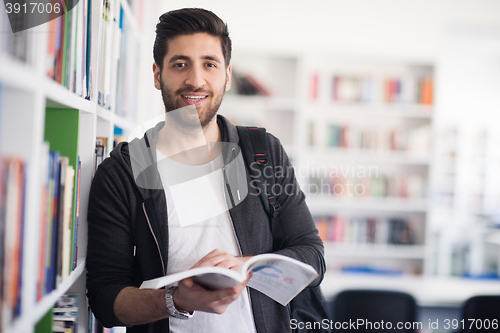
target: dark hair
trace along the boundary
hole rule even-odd
[[[231,57],[231,42],[226,24],[216,15],[212,12],[201,8],[184,8],[167,12],[161,15],[156,26],[156,37],[153,49],[154,60],[161,70],[163,66],[163,61],[168,49],[168,40],[174,37],[199,33],[207,33],[215,37],[219,37],[226,67],[229,65]]]

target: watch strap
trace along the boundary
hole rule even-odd
[[[175,304],[173,298],[173,294],[175,290],[177,287],[173,286],[175,287],[170,287],[168,288],[166,293],[165,294],[165,301],[167,309],[168,312],[170,317],[180,319],[188,319],[192,317],[193,315],[194,314],[187,311],[178,310],[175,306]]]

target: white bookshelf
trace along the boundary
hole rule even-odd
[[[382,258],[399,260],[404,259],[424,260],[425,256],[425,247],[421,245],[401,245],[379,244],[360,244],[338,243],[328,242],[325,247],[325,251],[327,259],[332,257],[334,258],[339,257],[343,258],[347,257],[364,258],[370,258],[377,259]]]
[[[418,219],[422,225],[420,229],[425,234],[429,204],[426,193],[421,197],[411,198],[389,197],[341,197],[308,193],[308,177],[315,169],[327,166],[347,167],[353,164],[366,166],[375,165],[387,174],[402,172],[416,173],[427,179],[432,162],[431,150],[423,152],[375,150],[353,148],[348,149],[329,147],[325,144],[327,135],[325,126],[330,123],[358,125],[364,128],[371,126],[384,129],[390,126],[397,128],[414,128],[424,125],[432,125],[435,110],[434,106],[415,103],[386,103],[381,100],[375,100],[370,103],[358,103],[334,101],[330,96],[333,76],[337,74],[368,75],[382,81],[385,77],[433,75],[433,64],[425,60],[421,61],[412,59],[337,58],[333,55],[311,55],[303,53],[271,53],[251,51],[243,53],[234,53],[232,60],[233,71],[251,75],[272,92],[270,96],[245,96],[233,94],[226,95],[219,112],[239,124],[265,127],[280,139],[292,160],[301,187],[306,193],[308,206],[314,216],[345,214],[353,216],[398,217],[409,217]],[[421,236],[425,243],[408,246],[399,246],[388,244],[344,244],[326,243],[325,255],[328,265],[335,266],[338,261],[347,258],[357,261],[395,260],[417,265],[422,272],[429,255],[425,235]],[[310,99],[310,78],[313,73],[319,73],[318,98]],[[311,122],[315,123],[319,144],[309,145],[309,126]]]
[[[357,141],[347,138],[355,146],[340,147],[330,146],[330,124],[358,132],[354,134],[363,136],[365,132],[387,132],[395,130],[403,132],[421,127],[431,127],[436,107],[408,99],[404,94],[404,81],[433,76],[434,64],[426,60],[412,59],[394,59],[370,57],[348,57],[331,54],[316,54],[305,57],[306,76],[302,88],[306,93],[303,100],[305,119],[304,130],[306,164],[295,166],[308,169],[310,174],[329,182],[329,177],[319,176],[318,170],[337,171],[337,175],[350,168],[377,169],[375,174],[368,173],[368,177],[395,177],[402,174],[417,175],[427,184],[429,171],[432,167],[431,150],[420,151],[404,150],[390,150],[386,148],[369,149],[356,146]],[[422,243],[407,245],[357,243],[325,242],[325,257],[327,268],[340,275],[339,267],[370,267],[391,270],[395,268],[411,274],[425,274],[425,261],[430,260],[428,256],[426,234],[429,206],[426,189],[422,196],[406,197],[358,195],[334,195],[330,194],[310,195],[307,201],[313,216],[341,216],[345,218],[365,217],[379,219],[392,218],[405,218],[417,220],[420,225],[418,229],[423,234],[417,237]],[[400,79],[403,83],[401,98],[406,100],[388,102],[384,100],[384,81],[388,79]],[[352,86],[338,84],[335,93],[339,99],[334,99],[334,77],[351,82]],[[362,180],[346,171],[346,180]],[[323,283],[326,289],[333,280],[326,279]],[[303,186],[309,186],[309,179],[302,179]],[[312,88],[315,74],[317,85],[313,93]],[[312,123],[313,134],[309,131]],[[360,86],[364,90],[356,91]]]
[[[325,195],[314,197],[309,197],[307,203],[313,214],[327,215],[328,213],[341,212],[356,212],[360,214],[364,212],[371,213],[375,212],[400,213],[420,213],[425,214],[428,209],[428,205],[427,200],[423,199],[393,198],[337,198],[333,196]]]
[[[102,28],[102,2],[92,1],[92,35],[91,45],[92,97],[90,101],[77,95],[45,75],[49,25],[48,23],[28,30],[27,34],[31,36],[29,58],[27,63],[23,63],[0,51],[0,84],[2,88],[0,130],[2,146],[0,151],[2,156],[15,155],[22,157],[26,162],[25,216],[24,223],[22,274],[22,304],[20,316],[11,323],[3,322],[3,332],[16,333],[33,333],[36,324],[54,305],[58,297],[69,291],[78,293],[80,306],[79,331],[87,332],[87,303],[85,285],[85,262],[87,242],[87,208],[90,185],[94,174],[95,159],[94,152],[96,136],[106,136],[110,143],[108,148],[112,148],[114,126],[120,127],[126,135],[135,127],[136,121],[116,114],[114,109],[108,110],[104,109],[97,104],[97,93],[99,76],[102,71],[103,64],[100,56],[103,46],[101,42]],[[40,301],[36,300],[39,240],[41,197],[41,177],[38,168],[41,162],[42,143],[44,138],[45,118],[45,108],[68,109],[75,109],[79,111],[78,154],[81,160],[80,203],[78,233],[78,250],[77,267],[52,291],[44,296]],[[120,5],[124,10],[124,18],[136,37],[142,34],[136,14],[140,11],[131,8],[126,0],[115,0],[118,20]],[[116,70],[112,79],[116,81]],[[152,13],[142,13],[150,17]]]

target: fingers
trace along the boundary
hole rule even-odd
[[[214,266],[231,269],[238,270],[245,262],[239,257],[235,257],[219,249],[215,249],[206,255],[195,264],[192,268],[208,266]]]
[[[190,288],[194,285],[194,281],[190,278],[185,278],[187,279],[184,279],[178,282],[180,283],[178,284],[182,283],[185,287]]]

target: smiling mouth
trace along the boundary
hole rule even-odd
[[[208,97],[208,95],[195,95],[183,94],[181,96],[186,103],[190,105],[199,105],[203,103]]]
[[[207,97],[209,96],[205,95],[201,96],[195,95],[180,95],[184,98],[194,101],[198,101]]]

